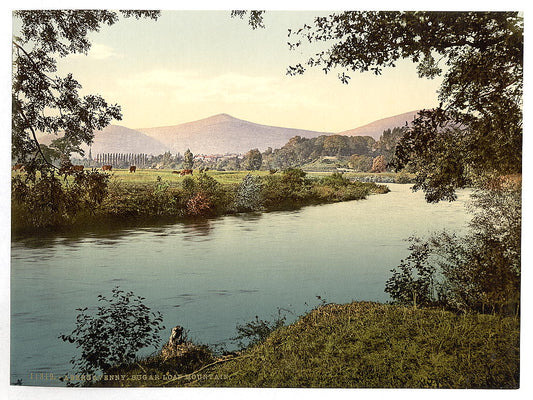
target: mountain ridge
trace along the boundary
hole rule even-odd
[[[139,131],[163,143],[174,152],[183,152],[188,148],[194,153],[213,154],[236,153],[243,153],[253,148],[263,151],[269,147],[274,148],[281,148],[291,137],[300,136],[309,138],[332,134],[332,132],[322,132],[293,128],[288,128],[259,124],[234,117],[226,113],[214,115],[200,120],[174,125],[149,128],[138,128]]]
[[[189,148],[194,154],[232,154],[245,153],[251,149],[257,148],[261,151],[265,151],[268,147],[274,149],[283,147],[292,137],[297,136],[312,138],[324,135],[369,136],[378,141],[384,130],[406,125],[412,120],[417,111],[413,111],[377,120],[356,128],[336,133],[332,132],[324,132],[259,124],[234,117],[225,113],[213,115],[199,120],[173,125],[157,127],[132,129],[119,125],[110,125],[100,131],[96,131],[91,149],[93,155],[100,153],[143,153],[156,155],[169,151],[174,154],[183,153]],[[39,136],[40,143],[49,145],[52,140],[58,136],[44,134]],[[81,147],[88,153],[90,147],[85,145]]]
[[[336,133],[345,136],[370,136],[378,141],[383,131],[397,127],[402,127],[411,123],[419,110],[416,110],[380,119],[356,128]]]

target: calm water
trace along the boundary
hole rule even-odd
[[[86,232],[81,236],[58,236],[18,239],[12,242],[11,292],[11,381],[22,379],[24,385],[49,385],[51,382],[31,380],[31,373],[53,373],[60,376],[69,370],[69,360],[76,352],[74,345],[62,342],[57,336],[62,333],[70,333],[75,326],[76,308],[96,305],[98,294],[110,295],[115,285],[146,298],[147,305],[163,314],[166,329],[161,338],[166,341],[172,327],[179,324],[187,328],[192,339],[207,344],[227,343],[236,334],[235,325],[252,320],[257,315],[264,320],[276,316],[278,307],[292,310],[292,319],[317,305],[319,296],[329,302],[345,303],[354,300],[387,301],[383,288],[391,270],[408,254],[406,238],[413,234],[423,235],[440,229],[459,230],[465,229],[469,216],[463,208],[469,194],[463,191],[455,203],[426,204],[421,193],[412,193],[407,185],[390,185],[391,194],[370,196],[367,200],[308,207],[298,211],[230,216],[193,224],[178,224],[101,232]]]

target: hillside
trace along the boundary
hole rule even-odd
[[[357,128],[337,133],[340,135],[349,136],[370,136],[378,141],[383,131],[397,127],[401,127],[411,123],[418,111],[409,112],[382,119],[373,122]]]
[[[93,155],[100,153],[141,153],[157,155],[169,150],[168,147],[157,140],[138,131],[117,125],[110,125],[102,130],[95,132],[94,140],[91,146],[91,151]],[[39,136],[39,141],[43,144],[48,145],[58,136],[44,134]],[[83,144],[82,148],[88,155],[89,146]]]
[[[200,120],[172,126],[137,129],[141,132],[159,141],[171,149],[172,153],[182,153],[188,148],[194,153],[209,154],[244,153],[253,148],[263,151],[269,147],[280,148],[292,137],[297,135],[308,138],[331,134],[331,133],[304,130],[271,126],[258,124],[235,118],[226,114],[221,114]]]

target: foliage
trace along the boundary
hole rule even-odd
[[[370,172],[372,168],[373,158],[369,156],[365,155],[361,155],[355,154],[350,157],[348,162],[348,166],[358,172]]]
[[[383,155],[379,155],[373,159],[372,164],[371,172],[380,173],[385,172],[386,170],[386,164],[385,159]]]
[[[385,292],[389,294],[394,302],[403,305],[412,305],[413,307],[430,305],[436,301],[435,295],[434,280],[435,268],[428,263],[428,259],[430,251],[430,245],[426,242],[422,242],[420,238],[411,237],[409,249],[411,252],[405,260],[401,260],[400,265],[395,269],[391,270],[392,275],[387,281],[385,287]]]
[[[243,10],[234,10],[230,13],[232,18],[238,17],[242,19],[246,16],[248,16],[248,22],[252,29],[263,28],[265,27],[263,21],[263,17],[264,11],[254,10],[249,11]]]
[[[521,223],[521,198],[519,186],[515,184],[501,188],[475,192],[472,208],[474,213],[469,232],[462,237],[448,232],[435,233],[426,240],[414,239],[415,245],[410,246],[411,253],[407,259],[407,263],[403,260],[386,284],[385,291],[390,294],[393,300],[401,304],[419,303],[428,304],[437,303],[449,309],[465,312],[477,311],[516,312],[520,301],[521,257],[520,253]]]
[[[256,148],[249,151],[245,154],[244,161],[244,168],[247,170],[258,170],[261,168],[262,162],[262,155],[260,151]]]
[[[15,229],[36,228],[44,228],[70,224],[88,215],[94,215],[108,193],[108,184],[109,176],[95,170],[75,172],[73,176],[66,176],[62,182],[52,169],[43,168],[39,174],[14,175],[12,179],[11,203],[12,207],[12,225]]]
[[[271,168],[282,168],[280,169],[299,167],[305,164],[326,156],[335,157],[348,157],[355,154],[360,155],[374,155],[373,148],[376,142],[372,137],[333,135],[324,135],[314,138],[303,138],[299,136],[292,137],[282,148],[263,153],[263,162]]]
[[[520,322],[519,318],[494,315],[460,315],[440,310],[397,306],[363,302],[342,305],[333,304],[321,307],[309,313],[290,326],[277,329],[262,343],[244,352],[242,356],[214,366],[209,371],[209,376],[227,376],[223,381],[210,378],[190,384],[196,386],[260,387],[305,387],[372,388],[517,388],[519,384],[520,356]]]
[[[174,220],[189,217],[209,218],[235,212],[243,212],[299,208],[306,205],[362,199],[372,193],[387,193],[388,187],[372,183],[352,182],[340,174],[322,178],[308,178],[302,170],[288,170],[281,173],[256,172],[252,175],[241,172],[219,172],[213,171],[182,177],[169,171],[138,171],[135,175],[122,170],[109,174],[91,170],[86,170],[67,177],[63,182],[51,172],[32,175],[21,172],[14,173],[12,184],[12,226],[14,230],[37,228],[66,227],[82,223],[106,223],[120,220],[137,221],[147,221],[157,219]]]
[[[40,155],[40,162],[50,164],[36,138],[37,131],[52,134],[63,133],[63,139],[53,142],[52,147],[60,153],[75,151],[83,155],[81,144],[92,142],[95,130],[102,129],[113,119],[121,119],[120,106],[110,105],[99,95],[88,95],[81,97],[78,92],[81,86],[70,73],[63,78],[56,75],[57,66],[56,57],[64,57],[70,54],[80,53],[87,54],[91,46],[87,35],[93,31],[98,31],[103,24],[112,25],[118,21],[118,12],[102,10],[20,10],[14,12],[14,17],[22,24],[17,36],[13,36],[12,133],[12,157],[21,162],[28,162]],[[156,19],[160,13],[156,11],[122,11],[123,16],[148,17]]]
[[[192,169],[194,164],[194,156],[190,150],[191,149],[187,149],[184,154],[183,167],[186,169]]]
[[[249,211],[259,210],[262,206],[263,199],[262,196],[262,183],[260,177],[247,174],[237,188],[235,199],[235,207],[238,212]]]
[[[310,182],[305,179],[306,173],[299,169],[288,169],[283,171],[281,175],[275,174],[263,177],[263,192],[264,204],[266,208],[291,207],[298,206],[302,204],[308,196],[308,191]]]
[[[133,292],[125,292],[116,286],[112,291],[112,298],[107,298],[98,294],[98,301],[104,303],[97,308],[96,312],[93,316],[87,307],[78,309],[79,313],[76,320],[76,328],[68,335],[61,334],[59,337],[64,341],[71,343],[75,343],[77,348],[81,348],[81,355],[73,358],[71,362],[80,374],[93,374],[97,372],[104,372],[114,366],[132,362],[140,349],[150,346],[158,347],[160,338],[158,332],[165,328],[161,325],[163,316],[158,312],[154,313],[143,303],[144,297],[134,296]]]
[[[381,135],[379,140],[375,143],[374,149],[378,154],[383,156],[386,165],[390,164],[394,157],[395,152],[397,145],[401,138],[405,135],[407,129],[404,125],[404,127],[395,127],[391,130],[392,129],[386,129]]]
[[[306,43],[313,47],[314,54],[304,62],[289,67],[287,73],[291,75],[302,74],[308,68],[320,68],[326,73],[340,68],[338,76],[344,84],[350,81],[349,71],[372,72],[379,75],[388,67],[394,67],[399,60],[409,59],[416,64],[419,76],[429,78],[443,74],[443,82],[439,91],[440,107],[420,113],[399,143],[394,163],[398,170],[414,163],[417,174],[414,188],[424,190],[428,201],[455,200],[455,189],[471,184],[473,178],[487,174],[502,175],[521,172],[522,157],[523,61],[523,16],[517,12],[478,12],[348,11],[315,18],[312,24],[305,24],[298,29],[289,29],[289,48],[302,52]],[[255,18],[263,18],[260,12]]]
[[[238,335],[231,339],[231,340],[239,343],[241,350],[253,347],[260,343],[264,342],[272,332],[284,326],[287,318],[286,314],[282,314],[282,310],[278,308],[278,314],[273,320],[263,320],[256,316],[254,320],[248,322],[242,325],[238,324],[236,328]]]

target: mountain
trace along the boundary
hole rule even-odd
[[[388,129],[392,129],[396,127],[402,127],[412,122],[418,111],[409,112],[382,119],[373,122],[357,128],[338,133],[339,135],[350,136],[370,136],[378,141],[383,132]]]
[[[117,125],[109,125],[102,130],[96,131],[94,136],[94,140],[91,146],[91,151],[93,155],[100,153],[142,153],[158,155],[170,150],[169,148],[157,140],[138,131]],[[48,135],[39,136],[39,141],[44,144],[48,145],[58,136]],[[82,144],[82,148],[88,155],[89,146]]]
[[[183,152],[188,148],[195,154],[211,154],[244,153],[255,147],[264,152],[268,147],[281,148],[291,137],[298,136],[309,138],[332,134],[328,132],[320,132],[271,126],[258,124],[235,118],[227,114],[220,114],[200,120],[172,126],[136,129],[139,131],[155,139],[171,149],[172,153]]]
[[[159,141],[140,132],[139,131],[116,125],[110,125],[102,130],[95,133],[94,141],[92,145],[92,154],[105,153],[144,153],[158,155],[170,150],[169,148]],[[88,147],[84,150],[88,151]]]
[[[95,132],[94,141],[91,147],[93,156],[99,153],[142,153],[158,155],[168,151],[174,154],[183,153],[189,148],[194,154],[212,154],[245,153],[251,149],[256,148],[263,151],[270,147],[274,149],[283,147],[293,136],[311,138],[334,133],[278,127],[258,124],[233,117],[227,114],[220,114],[200,120],[171,126],[135,129],[131,129],[117,125],[110,125],[102,130]],[[413,111],[373,122],[355,129],[344,131],[337,134],[348,136],[370,136],[377,140],[384,130],[404,125],[412,120],[417,111]],[[55,136],[51,135],[39,135],[39,141],[44,144],[49,144]],[[82,146],[87,155],[89,146]]]

